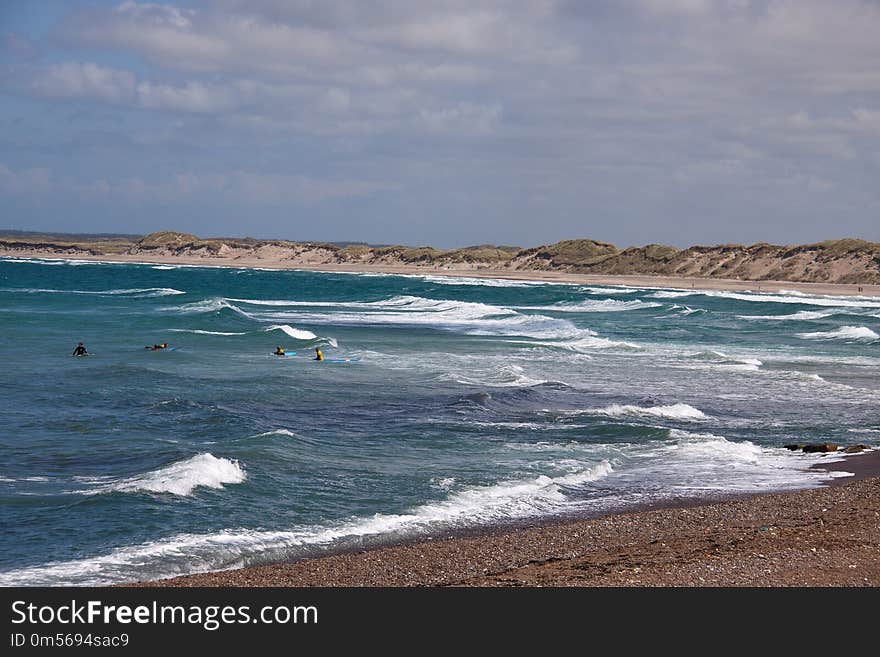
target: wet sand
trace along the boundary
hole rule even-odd
[[[494,530],[481,535],[462,535],[299,561],[181,577],[133,586],[355,587],[456,586],[474,587],[537,586],[676,586],[823,587],[880,586],[880,449],[821,466],[828,470],[850,472],[855,476],[832,479],[826,487],[799,491],[748,496],[701,504],[691,501],[678,506],[591,518],[544,523],[537,526]]]

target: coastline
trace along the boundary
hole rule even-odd
[[[854,477],[832,479],[826,488],[715,499],[671,501],[662,508],[645,507],[629,512],[596,517],[542,519],[516,525],[446,533],[437,537],[298,561],[192,575],[153,582],[130,583],[123,586],[322,586],[880,586],[880,449],[826,465],[826,469],[856,472]],[[139,264],[488,278],[588,285],[620,285],[708,290],[777,292],[784,289],[813,294],[880,296],[880,286],[837,285],[780,281],[734,281],[725,279],[595,275],[530,270],[524,271],[391,265],[337,265],[229,258],[198,258],[86,255],[15,254],[6,256]]]
[[[332,273],[370,273],[396,275],[413,275],[503,279],[544,283],[625,286],[647,288],[665,288],[721,291],[778,293],[784,291],[793,291],[807,294],[841,296],[880,296],[880,285],[815,283],[811,282],[664,276],[584,274],[560,271],[496,269],[477,267],[441,267],[410,265],[337,264],[298,262],[289,259],[222,257],[198,257],[127,255],[60,254],[46,250],[17,250],[13,251],[0,251],[0,258],[34,258],[56,260],[81,260],[97,262],[160,265],[327,272]]]
[[[126,584],[135,587],[404,587],[433,586],[496,587],[580,586],[591,587],[706,586],[810,587],[821,586],[880,586],[880,450],[875,450],[813,467],[853,473],[852,477],[837,477],[821,488],[730,497],[717,501],[698,501],[589,518],[551,520],[517,528],[498,528],[296,561]]]

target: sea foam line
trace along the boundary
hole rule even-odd
[[[185,294],[185,292],[172,288],[149,288],[127,289],[97,290],[67,290],[35,288],[2,288],[0,291],[7,292],[34,294],[59,294],[82,295],[107,296],[127,296],[131,298],[147,298]]]
[[[581,464],[579,470],[555,478],[544,475],[482,486],[476,486],[449,493],[446,499],[424,504],[401,514],[381,514],[326,526],[310,526],[274,531],[237,529],[208,534],[182,534],[142,544],[117,548],[108,554],[70,561],[58,561],[36,566],[0,572],[0,586],[29,585],[99,585],[242,567],[266,558],[279,559],[297,554],[306,554],[370,536],[412,537],[451,527],[462,527],[559,512],[571,504],[563,489],[580,486],[607,476],[613,471],[609,462]],[[446,478],[446,488],[452,488],[455,479]]]

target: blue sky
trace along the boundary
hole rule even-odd
[[[591,238],[619,244],[802,243],[845,236],[880,241],[880,3],[876,0],[444,0],[427,3],[404,0],[213,0],[177,2],[2,0],[0,15],[0,227],[30,230],[139,233],[173,229],[206,235],[449,246],[489,243],[528,246],[576,238]]]

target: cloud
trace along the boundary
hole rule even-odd
[[[198,3],[122,2],[114,6],[77,0],[47,39],[7,48],[2,89],[31,130],[0,126],[4,157],[19,187],[26,187],[24,173],[35,166],[62,174],[67,157],[89,185],[50,176],[49,182],[69,193],[118,198],[219,199],[264,203],[320,203],[333,198],[381,198],[384,224],[405,227],[419,207],[494,220],[548,237],[533,217],[556,215],[561,238],[583,233],[582,216],[607,217],[608,240],[629,221],[630,230],[704,212],[728,189],[736,212],[755,217],[766,211],[796,227],[804,210],[820,216],[833,191],[852,200],[852,224],[866,226],[879,198],[869,174],[876,169],[880,147],[880,3],[870,0],[443,0],[425,4],[403,0],[214,0]],[[400,185],[380,196],[374,172]],[[189,172],[157,181],[155,171]],[[707,231],[728,228],[705,221]]]
[[[209,85],[196,81],[191,81],[179,87],[148,82],[143,82],[137,85],[137,104],[142,108],[189,112],[221,112],[236,108],[243,102],[243,95],[240,88],[236,89],[227,86]]]
[[[460,134],[487,134],[494,130],[502,115],[502,109],[500,105],[485,106],[469,103],[459,103],[455,106],[436,109],[422,109],[419,114],[419,121],[431,131]]]
[[[315,204],[334,199],[363,197],[394,189],[399,185],[379,180],[321,179],[308,176],[236,170],[214,173],[179,172],[158,181],[147,181],[139,177],[133,178],[76,180],[68,176],[57,176],[51,169],[39,168],[16,171],[0,162],[0,191],[8,194],[34,197],[47,196],[93,200],[122,200],[139,202],[180,202],[222,198],[230,202],[263,205],[290,204]]]
[[[110,69],[91,63],[66,62],[51,66],[31,82],[30,89],[33,93],[50,97],[78,99],[94,99],[111,103],[127,103],[133,100],[135,88],[135,77],[130,72]]]

